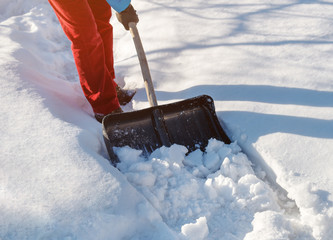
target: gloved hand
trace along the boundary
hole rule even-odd
[[[126,9],[119,13],[116,13],[116,16],[119,22],[122,23],[126,30],[129,30],[129,25],[127,25],[131,22],[138,23],[139,21],[138,14],[137,16],[136,11],[131,4],[126,8]]]

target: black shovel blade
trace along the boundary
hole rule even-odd
[[[141,110],[124,113],[108,115],[103,119],[103,133],[106,146],[113,165],[119,161],[114,152],[113,147],[119,147],[128,146],[132,148],[141,150],[146,155],[163,146],[170,146],[174,144],[184,145],[191,152],[199,148],[204,151],[209,139],[214,138],[223,142],[229,144],[230,140],[222,128],[216,115],[213,99],[209,96],[204,95],[170,104],[156,106]]]

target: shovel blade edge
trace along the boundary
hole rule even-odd
[[[170,146],[174,144],[184,145],[191,152],[199,148],[204,151],[209,139],[214,138],[223,142],[229,144],[230,140],[223,129],[216,115],[213,99],[207,95],[200,96],[177,102],[153,107],[137,111],[108,115],[102,120],[104,140],[112,163],[115,164],[119,161],[114,152],[113,147],[119,147],[128,146],[132,148],[142,150],[143,154],[148,154],[152,152],[156,149],[163,146]]]

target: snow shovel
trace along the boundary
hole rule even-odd
[[[142,150],[143,155],[148,155],[158,148],[164,146],[169,147],[174,144],[182,145],[188,148],[189,153],[199,148],[204,151],[209,139],[214,138],[223,142],[229,144],[230,140],[222,128],[216,115],[213,99],[210,96],[204,95],[181,101],[164,105],[158,105],[146,57],[137,28],[135,23],[130,23],[129,25],[138,56],[145,85],[147,96],[151,107],[146,109],[123,113],[115,114],[110,114],[104,117],[102,124],[104,139],[112,164],[116,165],[119,161],[114,151],[114,147],[121,147],[128,146],[134,149]]]

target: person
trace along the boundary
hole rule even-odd
[[[48,0],[54,11],[66,35],[71,42],[71,47],[83,92],[86,98],[92,107],[96,118],[100,123],[105,115],[115,113],[122,112],[120,104],[124,105],[132,99],[134,93],[124,90],[117,86],[115,79],[113,51],[113,28],[110,22],[112,14],[111,6],[115,10],[118,21],[124,26],[126,30],[129,30],[128,22],[133,22],[138,23],[139,20],[135,10],[131,3],[131,0]]]

